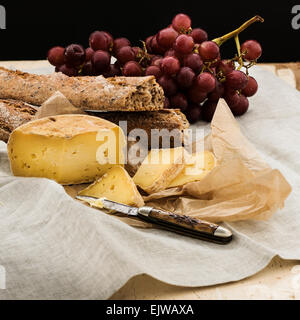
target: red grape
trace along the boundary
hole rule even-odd
[[[208,40],[208,36],[205,30],[198,28],[196,28],[192,30],[191,35],[193,38],[195,43],[200,44],[203,42]]]
[[[211,41],[205,41],[201,43],[199,47],[199,51],[200,55],[204,61],[210,61],[214,60],[219,56],[220,52],[220,50],[218,46],[215,42]]]
[[[223,60],[219,61],[217,66],[217,70],[218,74],[220,72],[224,75],[226,75],[234,70],[235,68],[234,62],[230,60]]]
[[[58,70],[64,74],[70,77],[78,76],[78,70],[76,68],[72,67],[68,67],[68,66],[64,64],[65,65],[60,66]]]
[[[233,70],[233,71],[227,74],[226,77],[226,81],[225,83],[226,87],[227,87],[234,90],[241,90],[246,87],[248,80],[248,79],[245,73],[241,71],[237,70]]]
[[[232,113],[236,116],[240,116],[247,112],[249,105],[249,100],[244,95],[240,95],[239,98],[239,102],[233,106],[231,108]]]
[[[156,79],[159,79],[162,75],[161,69],[159,67],[155,66],[150,66],[148,67],[147,67],[145,71],[145,75],[148,76],[152,75],[155,76]]]
[[[176,77],[178,83],[181,88],[187,88],[191,87],[195,78],[195,74],[193,70],[191,68],[187,67],[182,67],[184,68],[181,68],[177,75],[177,79]]]
[[[108,39],[109,43],[109,50],[112,50],[113,48],[113,44],[114,40],[112,36],[109,32],[104,32]]]
[[[170,102],[168,98],[166,97],[165,96],[164,104],[164,108],[167,108],[165,109],[170,108]]]
[[[157,41],[160,47],[161,46],[163,48],[168,49],[172,47],[175,41],[178,36],[178,32],[176,31],[172,28],[165,28],[158,33],[157,37]]]
[[[217,79],[215,89],[210,93],[208,95],[208,99],[211,101],[217,102],[223,95],[224,93],[224,88],[223,84],[219,81]]]
[[[108,77],[112,77],[119,76],[121,75],[121,71],[119,67],[115,64],[111,64],[107,72],[103,73],[103,76],[107,78]]]
[[[202,115],[202,110],[201,106],[200,106],[196,104],[192,104],[190,105],[189,105],[186,111],[186,114],[187,118],[191,124],[193,124],[200,120]]]
[[[154,36],[149,36],[145,41],[147,51],[149,52],[147,53],[152,53],[152,43],[151,45],[153,37]]]
[[[94,54],[91,61],[93,61],[92,62],[95,72],[100,73],[105,72],[109,70],[110,66],[111,57],[108,52],[101,50],[97,50]]]
[[[186,67],[188,67],[195,71],[197,73],[199,73],[200,72],[203,65],[203,62],[201,58],[198,54],[194,53],[191,53],[185,57],[183,61],[183,65]]]
[[[244,53],[245,53],[244,58],[249,61],[254,61],[258,59],[261,55],[262,54],[262,50],[261,46],[258,41],[253,40],[249,40],[245,42],[244,42],[241,47],[241,52]]]
[[[183,35],[178,36],[176,40],[175,39],[174,47],[175,51],[179,53],[180,54],[187,54],[191,53],[194,47],[194,41],[192,37],[187,35],[181,34]]]
[[[154,66],[160,67],[161,65],[162,59],[164,59],[160,56],[155,56],[152,58],[151,65]]]
[[[182,110],[180,111],[185,111],[187,109],[188,105],[188,101],[186,97],[183,93],[177,93],[177,94],[171,97],[170,98],[170,104],[172,108],[179,108]]]
[[[91,61],[87,61],[83,67],[82,70],[82,75],[87,76],[91,76],[95,75],[94,69]]]
[[[157,41],[157,35],[153,37],[151,43],[151,48],[152,53],[162,55],[165,53],[165,49],[160,46]]]
[[[228,89],[225,91],[224,98],[229,107],[231,108],[238,104],[240,100],[240,96],[238,92],[239,91],[229,90]]]
[[[49,50],[48,53],[47,57],[49,62],[54,66],[58,67],[64,64],[65,60],[64,51],[65,53],[65,48],[58,46],[56,46]]]
[[[82,65],[85,61],[85,50],[81,45],[77,44],[72,44],[67,47],[66,47],[64,55],[65,59],[65,64],[70,67],[76,67]]]
[[[172,22],[172,25],[175,30],[179,32],[183,33],[187,31],[191,28],[191,21],[190,17],[184,14],[177,14],[174,18]]]
[[[169,96],[175,95],[178,89],[176,82],[170,76],[164,75],[158,80],[158,82],[162,87],[163,88],[166,95]]]
[[[91,61],[92,57],[94,53],[94,50],[92,48],[88,47],[85,51],[86,55],[86,59],[85,60],[86,62]]]
[[[136,60],[135,59],[135,54],[134,50],[130,47],[129,46],[125,46],[121,48],[120,48],[117,53],[116,56],[118,60],[121,64],[125,64],[127,62]]]
[[[109,51],[112,48],[113,44],[113,40],[111,36],[106,32],[102,31],[95,31],[90,35],[89,42],[91,48],[95,51],[101,50],[105,51]]]
[[[136,77],[141,76],[143,75],[143,71],[141,66],[140,66],[138,62],[134,61],[128,61],[124,66],[123,71],[123,75],[129,77]]]
[[[195,84],[199,90],[206,93],[210,93],[211,92],[215,89],[216,85],[216,78],[211,74],[207,72],[205,72],[203,73],[198,75],[196,79]]]
[[[202,109],[202,117],[204,121],[210,122],[212,119],[214,115],[218,102],[219,101],[212,101],[208,100],[203,104]]]
[[[207,93],[201,91],[197,86],[193,85],[188,91],[188,97],[191,102],[196,103],[198,104],[203,102],[207,97]]]
[[[246,86],[242,91],[242,94],[246,96],[246,97],[250,97],[256,94],[257,90],[258,90],[258,86],[257,82],[253,77],[249,76],[247,85]]]
[[[122,37],[124,38],[118,38],[114,40],[113,45],[113,51],[115,55],[117,54],[118,50],[122,48],[122,47],[126,47],[129,46],[130,48],[131,44],[130,41],[126,38]]]
[[[180,63],[178,59],[173,57],[166,57],[162,59],[161,64],[161,69],[163,73],[170,75],[176,75],[180,69]]]
[[[176,54],[175,50],[173,49],[169,49],[169,50],[165,52],[164,57],[169,57],[167,56],[173,57],[177,57]]]

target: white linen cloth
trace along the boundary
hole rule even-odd
[[[67,195],[62,187],[55,182],[45,179],[13,177],[10,172],[5,144],[0,142],[0,264],[5,268],[6,278],[6,290],[0,290],[0,299],[107,299],[134,275],[145,273],[157,279],[171,284],[185,286],[205,286],[239,280],[254,274],[264,268],[276,254],[285,259],[300,259],[300,146],[300,93],[267,71],[257,68],[251,69],[260,86],[258,94],[252,98],[249,112],[238,120],[245,135],[255,146],[267,163],[281,171],[293,188],[293,192],[287,200],[285,208],[277,213],[268,221],[246,221],[224,224],[234,232],[234,239],[230,244],[223,246],[181,236],[170,232],[151,229],[135,229],[113,217],[77,202]]]

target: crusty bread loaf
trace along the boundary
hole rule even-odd
[[[127,131],[128,133],[134,129],[139,128],[145,130],[150,140],[151,134],[151,129],[166,129],[170,131],[177,129],[180,135],[181,142],[184,139],[183,130],[188,128],[189,124],[184,114],[182,114],[178,109],[164,109],[159,111],[131,112],[111,112],[91,113],[91,115],[97,116],[119,125],[120,121],[127,121]],[[0,140],[7,142],[10,134],[14,129],[27,122],[33,120],[38,108],[39,107],[33,107],[20,101],[0,99]],[[171,147],[175,146],[171,143]]]
[[[162,129],[164,128],[169,130],[178,129],[182,130],[188,128],[189,124],[187,119],[185,115],[178,109],[163,109],[158,112],[154,111],[144,112],[104,112],[90,113],[91,115],[98,116],[105,119],[117,124],[121,121],[127,121],[128,132],[136,128],[142,128],[148,132],[146,133],[150,133],[150,130],[155,128]]]
[[[105,79],[103,76],[95,77],[69,77],[61,73],[54,73],[50,75],[38,75],[25,73],[18,71],[12,71],[1,67],[0,70],[0,98],[20,100],[33,105],[41,105],[58,90],[76,107],[82,110],[128,111],[147,111],[163,109],[164,99],[164,92],[153,76],[143,77],[118,77]]]
[[[27,104],[20,101],[6,100],[0,99],[0,140],[7,142],[10,134],[13,130],[25,123],[33,119],[37,109]]]
[[[165,134],[160,130],[165,129],[169,132],[175,129],[174,135],[171,141],[171,147],[179,146],[183,143],[184,135],[183,130],[189,128],[189,123],[185,115],[178,109],[165,109],[158,111],[132,112],[112,112],[90,113],[91,115],[95,115],[112,122],[120,126],[120,121],[127,121],[127,133],[129,133],[133,130],[137,128],[145,130],[147,134],[149,141],[148,147],[151,148],[151,133],[153,138],[157,137],[159,134],[159,142],[160,148],[162,145],[162,138]],[[157,129],[161,132],[151,132],[152,129]],[[176,143],[174,145],[174,141],[179,141]]]

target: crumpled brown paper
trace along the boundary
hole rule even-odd
[[[73,106],[70,102],[61,92],[57,91],[47,100],[44,103],[38,110],[38,111],[35,116],[36,119],[39,119],[45,117],[58,115],[69,114],[84,114],[86,113],[77,108]]]
[[[217,108],[211,124],[211,133],[206,139],[205,147],[214,153],[217,160],[217,166],[201,181],[189,183],[181,187],[168,189],[148,196],[144,198],[147,205],[181,214],[199,218],[214,222],[229,221],[236,221],[250,219],[266,220],[273,215],[276,211],[284,206],[284,202],[291,191],[291,187],[279,170],[273,169],[265,162],[261,158],[255,148],[242,133],[238,124],[224,100],[221,99]],[[71,113],[79,110],[70,108],[68,100],[59,93],[44,103],[39,114],[53,115]],[[136,227],[150,227],[153,225],[134,219],[117,215],[123,222]],[[82,186],[69,186],[65,188],[68,194],[75,198],[78,191],[87,185]],[[60,105],[68,105],[68,107],[60,108]]]

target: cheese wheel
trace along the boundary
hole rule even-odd
[[[59,115],[40,119],[24,124],[13,131],[9,139],[7,147],[12,172],[15,176],[32,177],[42,177],[51,179],[61,184],[65,185],[86,183],[94,181],[101,176],[110,168],[117,165],[123,165],[124,161],[124,155],[123,150],[126,146],[126,142],[123,131],[116,125],[106,120],[96,117],[84,115]]]

